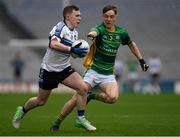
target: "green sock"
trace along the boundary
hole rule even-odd
[[[89,93],[89,98],[91,99],[95,99],[96,94],[92,92]]]
[[[86,101],[87,105],[89,103],[91,99],[95,99],[96,95],[96,93],[90,92],[88,92],[87,99],[87,103]]]
[[[55,120],[53,124],[54,125],[59,126],[61,124],[62,120],[60,120],[59,118]]]

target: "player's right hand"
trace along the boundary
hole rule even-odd
[[[89,32],[87,36],[89,39],[94,40],[96,37],[97,33],[94,31],[90,32]]]
[[[71,52],[78,55],[80,57],[84,57],[86,54],[88,49],[86,48],[80,48],[80,45],[83,43],[81,42],[76,45],[77,46],[71,47],[70,53]]]
[[[149,65],[147,65],[144,59],[140,59],[139,61],[142,69],[143,71],[147,71],[149,67]]]

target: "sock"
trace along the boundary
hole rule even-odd
[[[87,99],[87,105],[89,103],[91,99],[95,99],[96,93],[90,92],[88,92]]]
[[[61,124],[62,120],[58,118],[54,121],[53,125],[59,126]]]
[[[84,117],[84,115],[85,111],[83,110],[79,110],[77,112],[79,120],[80,119]]]
[[[96,93],[92,92],[88,92],[88,98],[91,99],[95,99]]]
[[[65,116],[62,114],[61,113],[58,117],[59,120],[63,121],[66,117],[67,116]]]

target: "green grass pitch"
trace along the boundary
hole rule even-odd
[[[121,95],[117,103],[113,104],[106,104],[99,102],[95,101],[89,102],[86,113],[87,118],[97,127],[97,131],[93,132],[88,132],[82,129],[74,127],[74,123],[76,116],[76,109],[67,117],[63,123],[60,131],[56,133],[49,132],[49,128],[52,122],[56,117],[60,109],[67,100],[71,98],[71,94],[52,94],[49,99],[49,100],[45,106],[37,108],[29,112],[24,118],[19,129],[14,129],[11,124],[11,121],[15,111],[17,105],[21,105],[34,94],[18,94],[13,93],[9,94],[0,94],[0,136],[180,136],[180,96],[171,94],[153,95],[129,94],[125,93]]]

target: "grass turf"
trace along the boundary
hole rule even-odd
[[[73,111],[65,120],[62,124],[60,132],[54,133],[49,132],[49,127],[56,117],[60,109],[67,100],[71,98],[71,94],[52,94],[49,99],[49,100],[45,106],[37,108],[29,112],[24,118],[19,129],[14,129],[11,124],[12,118],[18,105],[22,105],[30,97],[34,96],[34,94],[18,94],[13,93],[9,94],[0,94],[0,136],[180,136],[180,96],[175,95],[171,94],[153,95],[129,94],[122,94],[119,99],[115,104],[106,104],[95,101],[91,101],[88,105],[86,113],[87,118],[97,127],[97,131],[93,132],[86,132],[85,130],[74,127],[74,123],[76,116],[76,110]]]

